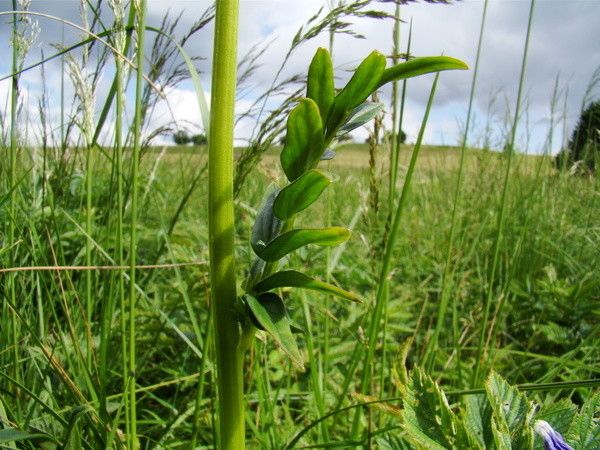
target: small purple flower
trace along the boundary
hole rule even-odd
[[[574,450],[571,446],[567,444],[561,434],[554,430],[551,425],[547,422],[543,420],[537,420],[534,425],[534,429],[536,433],[540,435],[544,442],[544,446],[545,450]]]

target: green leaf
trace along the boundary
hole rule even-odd
[[[246,303],[256,320],[263,328],[268,333],[273,337],[276,343],[292,360],[299,368],[303,369],[303,362],[295,340],[292,334],[290,322],[285,306],[281,298],[273,293],[266,293],[261,295],[257,298],[247,293],[244,297]]]
[[[311,99],[306,98],[301,100],[297,106],[292,110],[288,118],[287,125],[286,141],[280,157],[282,166],[285,174],[291,182],[308,170],[316,167],[324,151],[323,134],[323,127],[321,118],[317,104]]]
[[[345,134],[359,127],[364,125],[373,119],[383,110],[384,106],[382,103],[366,102],[356,107],[350,114],[349,118],[341,127],[337,135]]]
[[[398,64],[384,70],[376,87],[378,88],[389,82],[404,79],[415,77],[420,75],[448,70],[465,70],[469,67],[462,61],[451,57],[443,56],[437,56],[433,57],[424,57],[416,58],[406,62]]]
[[[320,229],[300,229],[289,231],[278,236],[267,244],[267,246],[258,253],[258,256],[267,261],[276,261],[282,258],[289,253],[299,248],[309,244],[315,244],[323,246],[333,246],[345,242],[350,236],[351,232],[347,228],[339,227],[331,227]]]
[[[385,56],[375,50],[361,62],[346,85],[335,98],[331,111],[327,120],[327,131],[328,135],[332,135],[342,124],[349,111],[355,108],[363,102],[376,90],[385,66]]]
[[[361,302],[361,300],[357,295],[330,284],[293,270],[287,270],[278,272],[266,278],[254,286],[253,289],[256,292],[264,292],[283,287],[295,287],[319,291],[325,293],[331,294],[355,302]]]
[[[319,48],[315,54],[309,67],[307,83],[307,97],[315,101],[318,106],[323,123],[326,122],[330,109],[334,101],[335,94],[333,72],[333,64],[329,52],[323,48]]]
[[[473,448],[473,443],[466,431],[463,423],[452,411],[444,394],[437,384],[420,368],[416,367],[411,373],[408,385],[402,385],[400,389],[403,399],[403,408],[402,412],[403,426],[407,439],[418,448],[437,450],[458,448],[462,449]]]
[[[32,433],[11,428],[8,428],[0,430],[0,443],[6,443],[20,441],[30,440],[42,438],[49,439],[53,439],[51,436],[43,433]]]
[[[325,188],[333,181],[322,172],[314,169],[303,174],[279,192],[274,202],[273,209],[276,216],[283,221],[288,219],[297,213],[305,209],[318,199]]]
[[[493,371],[488,378],[485,385],[486,392],[492,411],[492,431],[497,446],[503,448],[524,450],[533,448],[533,433],[532,428],[529,424],[532,411],[532,407],[524,395],[514,387],[509,385],[505,380]]]
[[[573,420],[565,437],[566,442],[570,444],[574,450],[595,449],[600,448],[600,426],[597,419],[600,409],[600,392],[596,392],[587,399],[582,407],[580,412]]]
[[[377,89],[379,81],[384,71],[386,63],[385,56],[375,50],[362,61],[347,84],[338,94],[335,99],[327,121],[327,129],[328,135],[334,133],[343,122],[348,112],[362,103]]]
[[[270,241],[276,237],[281,229],[282,223],[275,215],[273,211],[273,207],[275,199],[279,193],[279,189],[275,189],[265,197],[257,215],[253,226],[251,238],[251,246],[257,255],[266,245]]]
[[[466,429],[473,435],[481,449],[493,448],[493,437],[490,425],[492,412],[488,401],[485,395],[469,395],[464,397],[464,405],[465,407],[463,416]]]

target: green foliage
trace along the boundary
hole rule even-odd
[[[333,246],[338,245],[346,241],[350,236],[350,231],[342,227],[330,227],[321,229],[297,229],[289,231],[279,235],[267,243],[264,248],[257,252],[257,255],[264,260],[270,262],[277,261],[293,251],[309,244],[314,244],[324,246]]]
[[[275,215],[281,220],[288,220],[297,213],[305,209],[317,200],[325,188],[330,184],[332,180],[319,170],[310,170],[303,174],[279,192],[274,202],[273,209]]]
[[[566,441],[574,450],[598,448],[600,441],[600,428],[595,417],[600,410],[600,393],[590,396],[578,413],[576,405],[565,399],[544,405],[536,412],[536,407],[515,387],[510,385],[496,373],[491,373],[485,384],[485,394],[467,394],[463,400],[463,407],[456,411],[451,408],[443,391],[421,368],[417,367],[412,371],[406,384],[401,385],[401,392],[403,400],[402,425],[404,439],[412,448],[425,449],[498,449],[530,450],[543,448],[543,442],[540,436],[534,439],[534,425],[536,421],[541,420],[548,422],[554,430],[564,435]]]
[[[594,173],[597,167],[597,161],[600,157],[600,100],[593,101],[582,111],[576,126],[573,131],[567,149],[562,151],[555,159],[556,165],[560,168],[569,168],[574,164],[581,161],[583,165],[589,172]]]
[[[198,146],[205,145],[208,143],[207,138],[205,134],[199,133],[201,134],[196,134],[191,137],[191,141],[194,145]]]
[[[183,130],[177,130],[173,135],[173,142],[178,145],[186,145],[190,143],[191,142],[191,138],[187,132]]]
[[[467,68],[462,62],[444,57],[426,58],[422,63],[414,62],[400,64],[389,69],[383,79],[386,63],[386,57],[375,50],[358,65],[348,83],[335,95],[332,60],[326,49],[317,49],[309,67],[307,83],[307,97],[300,99],[287,118],[286,133],[280,157],[281,165],[290,184],[267,194],[258,213],[252,230],[251,245],[258,258],[254,261],[244,286],[248,293],[259,293],[283,287],[298,287],[320,291],[357,301],[358,297],[346,291],[295,271],[284,271],[273,274],[277,267],[278,261],[294,251],[309,244],[332,246],[344,243],[350,236],[350,231],[342,227],[331,227],[320,229],[293,229],[295,216],[314,203],[331,183],[331,179],[321,172],[315,169],[321,160],[333,158],[336,154],[326,147],[339,134],[343,135],[373,119],[382,109],[382,105],[375,103],[363,103],[373,92],[388,81],[451,68]],[[252,318],[245,323],[256,323],[256,317]],[[279,320],[285,321],[287,317],[284,313]]]
[[[244,295],[243,299],[250,310],[257,325],[271,335],[277,344],[292,360],[299,368],[303,368],[303,362],[301,357],[295,340],[292,334],[290,320],[283,302],[279,296],[273,293],[266,293],[256,297],[249,294]]]
[[[258,293],[264,292],[279,288],[288,287],[295,287],[318,291],[328,294],[334,295],[344,299],[356,302],[360,302],[360,298],[355,294],[301,273],[293,270],[287,270],[278,272],[264,279],[253,287],[253,290]]]

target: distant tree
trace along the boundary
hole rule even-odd
[[[199,146],[208,144],[207,143],[207,138],[205,135],[201,133],[202,134],[196,134],[191,137],[191,141],[194,145]]]
[[[575,164],[579,164],[593,174],[599,166],[600,160],[600,100],[596,100],[588,105],[582,112],[567,147],[560,152],[555,159],[555,164],[559,169],[570,168]]]
[[[406,134],[403,130],[399,130],[399,131],[396,135],[396,137],[398,145],[403,144],[406,142],[407,135]],[[385,140],[389,142],[393,142],[393,138],[391,130],[390,132],[385,133]]]
[[[180,145],[186,145],[191,142],[191,138],[186,131],[182,130],[177,130],[173,135],[173,140],[175,144]]]

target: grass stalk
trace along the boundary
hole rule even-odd
[[[386,244],[379,276],[374,308],[367,332],[367,348],[363,366],[363,372],[359,392],[364,393],[369,392],[373,370],[372,365],[379,335],[387,290],[385,281],[388,277],[390,272],[392,259],[400,225],[407,202],[417,161],[429,115],[432,106],[439,77],[439,72],[435,77],[428,100],[425,112],[407,171],[402,191],[396,207],[389,238]],[[352,426],[352,439],[358,438],[361,411],[357,409]]]
[[[441,283],[440,303],[435,328],[430,343],[429,351],[424,359],[430,370],[434,363],[439,344],[439,337],[445,324],[445,320],[452,289],[452,284],[449,279],[451,275],[452,257],[456,232],[457,212],[461,194],[461,189],[465,165],[465,158],[469,133],[480,58],[488,4],[488,0],[484,1],[474,67],[472,78],[464,133],[461,142],[459,167],[453,197],[449,236]],[[457,360],[457,379],[461,380],[460,349],[458,331],[455,320],[453,320],[453,338]],[[453,305],[452,311],[457,311],[456,305]],[[456,297],[452,297],[454,302]]]
[[[515,141],[524,84],[525,72],[531,31],[535,0],[531,0],[529,12],[526,36],[524,46],[515,110],[507,156],[506,167],[502,192],[500,202],[497,223],[497,228],[494,245],[492,265],[488,281],[488,287],[484,307],[484,313],[480,331],[476,355],[475,365],[471,382],[471,388],[476,386],[481,382],[482,358],[487,346],[485,342],[486,331],[490,315],[491,305],[494,294],[494,280],[498,268],[500,247],[502,241],[504,224],[504,217],[506,212],[507,194],[510,183],[511,164],[513,159]]]
[[[10,191],[9,206],[8,242],[11,247],[9,256],[10,266],[14,266],[17,260],[17,254],[18,248],[15,244],[16,202],[16,183],[17,179],[16,175],[18,135],[17,124],[17,114],[19,90],[18,85],[18,75],[13,75],[11,82],[10,100],[11,104],[10,127],[9,186]],[[12,354],[12,373],[15,380],[19,381],[19,355],[17,318],[13,311],[13,320],[10,321]],[[17,72],[19,47],[17,44],[18,37],[17,20],[17,16],[13,14],[12,29],[12,37],[13,41],[12,52],[12,64],[13,74]],[[16,304],[16,300],[15,279],[14,275],[10,275],[7,279],[8,294],[11,304]],[[12,0],[12,10],[17,11],[17,0]]]
[[[141,144],[142,105],[144,60],[145,28],[146,0],[137,0],[132,4],[136,7],[137,21],[136,32],[137,36],[136,59],[135,111],[134,116],[133,143],[131,162],[131,224],[129,257],[130,271],[128,306],[129,310],[128,364],[129,370],[127,385],[129,396],[128,400],[129,416],[129,425],[128,446],[134,450],[140,447],[137,436],[136,405],[136,303],[137,296],[136,289],[137,238],[138,201],[139,189],[139,164]]]
[[[234,244],[233,159],[233,140],[236,85],[238,17],[239,5],[237,0],[221,0],[216,6],[212,80],[212,105],[210,117],[209,157],[209,241],[212,314],[213,313],[217,371],[218,399],[218,448],[225,450],[239,450],[245,448],[243,376],[244,341],[238,318],[235,312],[237,298],[236,287]]]

